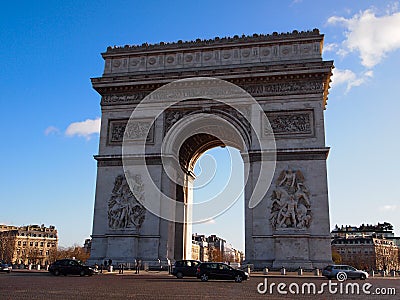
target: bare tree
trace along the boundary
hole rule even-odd
[[[0,260],[3,261],[10,263],[12,262],[14,250],[14,240],[12,236],[7,232],[3,232],[0,236]]]
[[[342,262],[342,258],[340,254],[335,250],[332,250],[332,259],[335,264],[341,264]]]

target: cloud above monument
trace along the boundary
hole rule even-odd
[[[344,31],[345,39],[342,43],[338,53],[340,55],[345,56],[350,53],[354,52],[358,53],[362,65],[367,68],[372,68],[378,64],[391,52],[398,50],[400,47],[400,31],[397,29],[400,28],[400,12],[389,13],[379,18],[372,9],[368,9],[353,16],[347,19],[343,17],[333,16],[328,19],[328,24],[336,25],[337,24],[344,26],[347,29]]]
[[[400,28],[400,14],[398,5],[391,5],[381,16],[376,9],[372,8],[361,11],[348,18],[339,16],[333,16],[327,19],[327,24],[333,26],[341,26],[345,28],[343,32],[344,38],[342,42],[337,44],[333,43],[325,45],[324,52],[332,51],[344,58],[352,54],[358,55],[360,61],[360,65],[364,68],[364,71],[357,73],[347,69],[343,70],[334,70],[333,85],[347,84],[346,91],[347,93],[352,87],[359,86],[365,83],[373,74],[371,70],[379,64],[393,52],[400,49],[400,31],[397,29]]]
[[[67,128],[65,132],[65,135],[71,137],[75,136],[82,137],[89,139],[95,134],[99,134],[100,130],[101,121],[99,117],[95,119],[87,119],[84,121],[71,123]]]
[[[373,77],[373,71],[371,70],[365,71],[364,73],[358,74],[358,75],[351,70],[347,69],[343,70],[336,68],[333,71],[332,83],[331,85],[332,87],[343,84],[346,84],[346,93],[350,91],[351,88],[359,86],[363,84]]]

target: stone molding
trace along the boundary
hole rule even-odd
[[[223,45],[233,43],[264,42],[264,41],[288,39],[299,38],[304,39],[308,37],[321,37],[320,30],[316,28],[311,31],[301,31],[293,30],[290,34],[289,32],[283,33],[262,34],[244,35],[240,36],[236,35],[232,37],[216,37],[213,39],[198,39],[190,41],[184,41],[180,40],[176,42],[162,42],[155,44],[144,43],[141,45],[131,45],[108,47],[107,49],[107,53],[120,53],[136,51],[157,50],[163,50],[179,48],[186,48],[204,46],[217,46],[223,44]]]

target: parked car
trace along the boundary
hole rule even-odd
[[[4,262],[1,262],[0,265],[0,270],[1,272],[5,272],[10,273],[12,269],[12,266]]]
[[[97,272],[98,271],[93,268],[85,265],[81,262],[79,260],[71,259],[60,259],[62,260],[58,260],[49,266],[49,272],[54,275],[57,276],[61,274],[66,276],[67,274],[84,276],[86,275],[91,276]]]
[[[171,274],[177,277],[177,278],[190,277],[196,277],[197,268],[201,262],[197,260],[179,260],[181,261],[176,261],[174,265],[172,266],[172,270]]]
[[[359,279],[364,280],[368,277],[368,273],[364,271],[360,270],[348,265],[329,265],[323,269],[322,275],[328,278],[329,279],[336,278],[342,280],[344,280],[348,278],[355,279]],[[337,275],[342,272],[346,275],[339,276]]]
[[[201,279],[201,281],[207,281],[210,279],[235,280],[237,282],[241,282],[249,278],[249,274],[241,270],[232,268],[232,267],[224,263],[210,262],[205,262],[207,263],[202,263],[198,266],[196,274],[197,278]]]

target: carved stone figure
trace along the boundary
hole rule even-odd
[[[282,228],[294,228],[301,229],[308,228],[312,219],[311,214],[311,206],[309,196],[310,195],[308,190],[304,183],[304,177],[300,170],[294,171],[289,168],[286,170],[282,171],[278,178],[275,190],[272,193],[271,201],[272,201],[270,213],[270,222],[275,229]]]
[[[109,227],[112,229],[140,228],[145,218],[145,214],[146,210],[136,197],[144,198],[143,184],[140,175],[134,176],[135,185],[135,195],[132,193],[124,175],[119,175],[115,178],[114,187],[112,191],[111,196],[108,202],[108,219]]]

